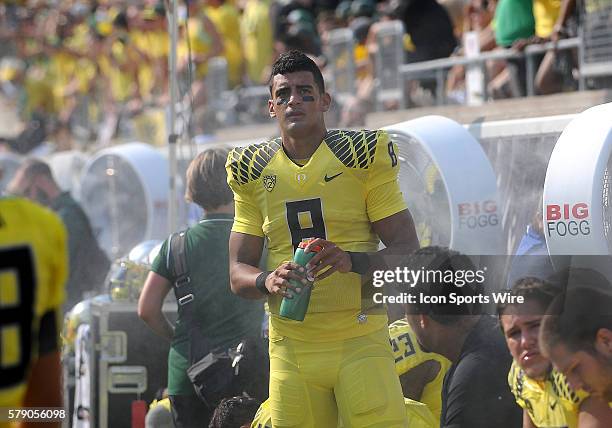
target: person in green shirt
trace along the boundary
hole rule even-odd
[[[187,320],[184,306],[180,305],[176,325],[172,326],[161,310],[163,301],[175,282],[172,256],[167,258],[169,239],[164,242],[148,276],[139,300],[138,314],[151,329],[171,343],[168,359],[168,390],[174,422],[177,427],[199,427],[206,426],[217,403],[205,403],[198,398],[187,374],[187,369],[203,355],[191,355],[197,344],[192,343],[190,329],[194,322],[211,350],[226,350],[237,345],[245,338],[259,339],[261,322],[263,318],[263,305],[255,305],[232,294],[229,285],[228,242],[233,220],[233,195],[227,184],[224,166],[229,151],[221,147],[200,153],[191,163],[187,171],[187,182],[186,199],[201,206],[205,213],[204,218],[185,232],[185,256],[194,296],[191,320]],[[265,372],[258,384],[266,386]],[[227,391],[227,396],[236,395],[236,391]],[[267,390],[261,394],[267,395]]]
[[[66,286],[67,296],[63,309],[67,310],[83,299],[86,293],[98,290],[102,287],[106,275],[110,266],[110,262],[104,251],[100,248],[89,220],[83,209],[74,199],[69,192],[62,190],[56,181],[49,165],[42,161],[34,158],[30,158],[23,161],[7,187],[8,193],[28,198],[49,208],[58,214],[62,220],[68,232],[69,276]]]
[[[533,0],[499,0],[496,7],[493,24],[497,46],[504,48],[518,47],[517,44],[524,43],[535,35],[535,19],[533,13]],[[526,66],[524,58],[507,59],[505,69],[496,76],[489,84],[489,91],[494,98],[499,98],[524,96],[526,92]]]
[[[521,39],[527,39],[531,37],[535,34],[535,19],[533,13],[533,0],[500,0],[495,10],[495,37],[497,45],[503,47],[507,48],[511,47],[514,42]]]

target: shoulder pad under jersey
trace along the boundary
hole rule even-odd
[[[248,145],[250,146],[235,148],[229,152],[227,164],[229,165],[228,171],[231,175],[230,179],[232,179],[240,185],[246,184],[257,179],[261,176],[263,170],[268,164],[274,155],[281,147],[280,138],[274,138],[263,143]]]
[[[356,131],[340,130],[330,130],[326,135],[324,141],[337,158],[346,166],[351,168],[366,169],[374,162],[374,159],[379,131],[367,130]]]

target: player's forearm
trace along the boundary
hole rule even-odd
[[[373,223],[374,230],[385,244],[386,248],[374,253],[369,254],[371,269],[378,270],[383,270],[392,267],[398,266],[405,257],[419,248],[419,243],[418,238],[412,217],[408,210],[404,210],[394,215]]]
[[[229,245],[230,286],[233,293],[241,297],[248,299],[260,299],[266,296],[265,289],[261,292],[257,287],[257,279],[262,272],[261,269],[257,267],[261,258],[263,247],[263,237],[237,232],[232,232],[230,236]]]
[[[267,296],[256,287],[256,281],[258,277],[262,272],[259,268],[245,263],[235,262],[230,265],[230,279],[231,289],[233,293],[243,298],[257,300]]]

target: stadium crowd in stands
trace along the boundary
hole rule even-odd
[[[570,0],[538,0],[532,1],[488,0],[423,0],[415,1],[383,0],[198,0],[179,3],[178,71],[184,106],[192,111],[197,133],[209,134],[219,125],[214,106],[219,106],[218,93],[205,85],[211,58],[221,56],[226,60],[228,90],[266,84],[270,65],[283,52],[296,48],[310,55],[327,75],[334,62],[329,50],[330,30],[347,27],[354,33],[354,57],[357,68],[356,96],[331,109],[336,113],[336,122],[343,126],[363,126],[364,116],[375,108],[372,101],[377,79],[373,58],[377,50],[376,34],[378,23],[394,19],[403,22],[405,64],[463,54],[462,37],[468,31],[478,31],[482,51],[503,47],[523,48],[529,44],[576,34],[575,3]],[[167,0],[74,0],[60,1],[34,0],[7,0],[0,5],[0,93],[18,110],[26,126],[18,136],[1,136],[13,150],[24,153],[44,140],[57,141],[60,149],[72,147],[75,141],[106,144],[118,133],[146,134],[150,140],[163,142],[163,131],[153,131],[164,119],[163,110],[169,103],[168,57],[170,43],[167,25]],[[550,52],[543,62],[536,80],[537,93],[549,93],[573,86],[573,54]],[[490,90],[494,97],[524,95],[524,60],[489,63]],[[422,105],[432,101],[433,83],[413,81],[406,85],[407,106]],[[448,100],[465,101],[463,72],[460,67],[450,72],[447,84]],[[239,113],[249,109],[249,100],[222,100]],[[397,108],[392,101],[385,108]]]

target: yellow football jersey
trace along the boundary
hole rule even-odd
[[[574,392],[568,384],[564,375],[552,369],[545,380],[540,381],[529,378],[514,361],[508,375],[508,382],[517,402],[522,408],[527,410],[532,421],[537,428],[557,428],[564,427],[573,428],[577,427],[579,408],[583,400],[589,396],[583,391]]]
[[[64,225],[58,216],[47,209],[21,198],[0,198],[0,407],[16,407],[22,403],[26,390],[29,373],[32,364],[40,353],[56,350],[59,337],[59,309],[63,303],[67,273],[66,233]],[[49,331],[49,326],[55,326],[55,331]]]
[[[404,374],[421,364],[427,361],[433,360],[440,363],[440,370],[434,380],[426,385],[420,398],[420,402],[426,404],[435,418],[439,421],[441,414],[441,395],[443,380],[445,375],[451,364],[450,360],[439,354],[422,350],[418,343],[417,339],[408,322],[403,318],[392,323],[389,327],[390,340],[395,359],[396,370],[399,376]]]
[[[227,161],[228,182],[235,195],[235,218],[233,231],[267,238],[267,268],[272,270],[285,261],[292,259],[294,250],[303,239],[314,237],[326,238],[346,251],[369,252],[378,251],[379,239],[372,229],[372,223],[406,209],[397,180],[398,171],[397,148],[384,131],[346,131],[332,130],[327,133],[323,141],[305,165],[299,166],[290,160],[282,148],[280,137],[261,144],[231,150]],[[372,309],[363,317],[363,308],[374,304],[370,299],[361,297],[361,277],[356,273],[336,273],[315,283],[306,317],[302,323],[278,317],[281,299],[277,296],[269,296],[268,301],[271,314],[270,335],[272,341],[275,334],[308,341],[330,341],[365,335],[384,327],[386,323],[386,315],[383,307]]]

